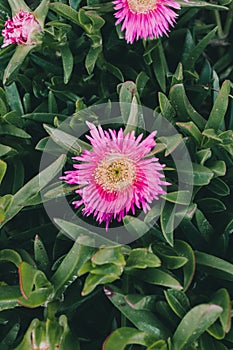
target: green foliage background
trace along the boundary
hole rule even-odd
[[[215,350],[233,349],[233,331],[231,325],[233,289],[233,209],[232,200],[233,178],[233,110],[232,89],[233,67],[232,23],[233,7],[229,0],[205,2],[195,1],[183,2],[178,21],[168,37],[150,41],[140,41],[128,46],[119,27],[115,27],[112,3],[99,0],[77,0],[47,1],[30,0],[26,3],[34,11],[41,4],[40,18],[47,8],[43,38],[40,45],[24,49],[11,45],[0,50],[0,184],[0,349],[44,349],[41,344],[48,344],[48,349],[83,350],[135,350],[139,349],[156,350]],[[192,159],[194,188],[188,211],[178,228],[166,230],[177,195],[176,180],[170,190],[159,223],[151,226],[151,220],[156,213],[152,210],[143,221],[129,216],[124,220],[128,230],[148,231],[146,235],[129,245],[113,247],[91,248],[67,237],[64,232],[75,239],[82,228],[65,221],[59,221],[60,231],[53,225],[43,209],[40,190],[51,191],[47,186],[67,161],[63,155],[50,165],[38,176],[41,155],[49,135],[53,138],[53,130],[71,115],[72,121],[62,138],[52,140],[66,152],[69,145],[63,140],[70,140],[74,126],[82,128],[86,121],[81,112],[86,106],[117,101],[141,104],[155,110],[176,127],[179,137],[162,139],[155,152],[167,164],[166,175],[170,179],[169,156],[184,141]],[[0,4],[0,25],[2,29],[8,16],[12,16],[11,8],[18,10],[23,2],[2,0]],[[69,151],[69,156],[79,153],[83,146],[82,141]],[[184,190],[180,195],[178,205],[187,204],[187,194]],[[52,197],[59,197],[59,185],[52,190]],[[93,119],[98,123],[98,116]]]

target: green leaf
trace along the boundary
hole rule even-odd
[[[8,261],[13,263],[18,268],[22,261],[21,255],[20,257],[19,253],[12,249],[4,249],[0,251],[0,261]]]
[[[196,125],[191,121],[192,122],[180,123],[182,122],[177,122],[176,124],[186,135],[191,136],[194,138],[198,145],[200,144],[202,140],[202,136],[200,131]]]
[[[46,288],[51,286],[45,275],[42,271],[36,269],[32,266],[29,264],[25,262],[21,262],[19,266],[19,271],[18,269],[19,275],[19,279],[20,289],[23,296],[26,300],[30,297],[31,292],[33,291],[33,287],[35,287],[35,291],[37,289]]]
[[[159,142],[160,142],[166,145],[166,148],[165,157],[169,155],[180,145],[183,140],[182,135],[180,134],[174,134],[176,135],[168,136],[163,136],[158,138]]]
[[[95,45],[91,46],[85,60],[85,66],[89,75],[93,72],[96,62],[99,56],[102,51],[102,47],[100,46],[93,46]]]
[[[94,251],[94,248],[82,245],[77,242],[75,242],[70,250],[54,274],[51,278],[51,283],[53,284],[56,295],[60,295],[68,286],[70,284],[78,277],[78,271],[85,262],[89,260],[92,255]]]
[[[58,173],[65,163],[66,158],[65,155],[61,155],[58,159],[45,169],[33,178],[25,185],[14,195],[13,202],[9,210],[7,211],[5,219],[0,225],[0,227],[2,226],[17,214],[26,204],[27,200],[31,198],[46,186],[54,177]]]
[[[4,145],[0,144],[0,157],[1,157],[7,154],[13,150],[11,147]],[[2,169],[1,163],[4,161],[0,160],[0,172],[1,174],[1,167]],[[1,175],[0,174],[0,179],[1,179]]]
[[[15,137],[24,138],[26,139],[31,138],[31,135],[26,132],[23,130],[13,125],[3,125],[1,126],[0,127],[0,134],[5,135],[10,135]]]
[[[7,168],[7,163],[2,160],[0,160],[0,185],[2,181],[6,172]]]
[[[215,292],[211,300],[212,303],[220,306],[221,308],[222,306],[223,311],[220,316],[220,321],[223,329],[225,333],[228,333],[230,329],[231,325],[231,300],[228,292],[227,289],[223,288],[222,288]]]
[[[218,94],[211,112],[207,122],[206,125],[205,129],[213,129],[217,131],[218,130],[222,128],[222,124],[228,107],[229,96],[230,90],[230,84],[231,84],[229,80],[225,80]]]
[[[24,111],[22,103],[20,94],[18,89],[16,83],[12,82],[9,86],[5,86],[5,89],[9,104],[13,112],[16,111],[15,115],[14,113],[13,116],[14,120],[20,119],[18,117],[18,115],[22,116],[24,113]],[[6,114],[5,118],[12,116],[9,113],[8,116]],[[17,124],[15,125],[21,127],[21,124],[17,125]],[[10,122],[11,124],[11,119]]]
[[[203,211],[211,213],[215,213],[222,212],[226,210],[226,207],[224,203],[218,199],[214,198],[205,198],[198,200],[198,205]]]
[[[119,98],[121,113],[124,122],[126,125],[130,114],[131,106],[131,105],[133,98],[136,94],[136,92],[137,92],[135,83],[131,81],[127,81],[123,83],[119,85],[118,84],[119,94]]]
[[[195,256],[193,251],[191,247],[187,242],[179,240],[176,240],[174,246],[175,249],[178,255],[181,256],[185,257],[188,261],[183,267],[183,281],[184,291],[186,291],[190,285],[193,279],[195,271],[196,266],[195,261]]]
[[[212,161],[212,160],[208,162],[208,168],[213,172],[215,176],[224,176],[226,173],[226,165],[225,161],[221,160]]]
[[[163,286],[179,290],[183,289],[183,288],[179,281],[176,279],[169,273],[159,268],[146,268],[148,269],[142,271],[138,270],[134,270],[130,271],[130,275],[131,274],[137,278],[146,282],[152,284]]]
[[[74,336],[70,330],[68,323],[67,317],[65,315],[61,315],[59,318],[59,325],[63,327],[63,333],[61,337],[60,350],[80,350],[80,344],[78,339]],[[57,340],[56,338],[56,342],[57,344]]]
[[[44,125],[45,129],[48,133],[53,141],[63,148],[71,152],[76,155],[78,155],[81,153],[83,144],[84,142],[79,140],[75,137],[57,128],[54,128],[45,124]],[[90,149],[90,145],[85,149]]]
[[[223,6],[213,3],[211,3],[203,1],[189,0],[188,2],[180,0],[179,1],[180,5],[183,7],[189,7],[193,8],[194,7],[207,9],[212,10],[228,10],[228,7]]]
[[[66,43],[66,44],[60,47],[60,50],[62,59],[64,74],[64,82],[66,85],[69,81],[73,70],[73,64],[74,62],[72,53],[69,47],[68,43]]]
[[[185,257],[177,255],[177,253],[175,249],[171,247],[164,244],[154,244],[152,247],[153,251],[157,254],[162,261],[162,266],[168,269],[177,269],[185,265],[188,261],[189,260]]]
[[[170,100],[173,107],[176,111],[181,120],[187,121],[189,117],[197,127],[201,130],[203,130],[205,126],[206,122],[204,118],[198,113],[190,103],[186,94],[183,84],[177,84],[171,87],[169,94]]]
[[[153,68],[155,76],[157,80],[162,91],[165,92],[166,90],[166,83],[167,65],[162,44],[160,40],[158,40],[152,52],[153,61]]]
[[[224,280],[233,281],[233,264],[218,257],[203,252],[197,251],[195,253],[196,261],[197,265],[200,265],[202,269],[206,271],[211,275],[213,275],[213,276]]]
[[[85,282],[82,292],[82,296],[85,296],[89,294],[99,285],[110,283],[118,279],[119,279],[119,275],[115,274],[103,275],[98,275],[89,273],[89,274],[86,279]]]
[[[151,334],[157,339],[165,339],[169,336],[169,332],[160,320],[156,316],[155,314],[149,311],[145,310],[137,310],[131,307],[127,300],[127,296],[124,295],[118,292],[117,288],[112,285],[104,287],[104,291],[106,295],[113,304],[132,324],[136,326],[139,330],[147,332]]]
[[[3,80],[3,84],[5,85],[9,83],[10,80],[13,76],[13,74],[17,74],[16,73],[24,61],[26,57],[29,53],[35,46],[36,45],[18,45],[16,48],[15,52],[9,62],[4,72]]]
[[[136,84],[137,90],[140,96],[143,92],[143,89],[144,91],[146,85],[150,78],[149,77],[144,71],[141,71],[138,75],[136,79]],[[124,80],[123,78],[123,80],[122,83]]]
[[[214,229],[213,228],[202,212],[198,209],[196,209],[195,213],[196,223],[197,221],[197,226],[200,232],[206,241],[209,242],[212,238],[214,233]]]
[[[191,70],[195,67],[194,66],[198,59],[204,51],[204,50],[209,43],[210,41],[215,35],[217,31],[217,27],[216,27],[208,33],[204,38],[200,40],[198,44],[190,51],[188,55],[185,59],[183,63],[185,69],[187,70]]]
[[[148,267],[158,267],[162,264],[161,263],[160,259],[154,254],[150,252],[145,248],[136,248],[138,249],[133,249],[130,253],[129,258],[128,256],[127,263],[125,268],[126,272],[127,270],[136,269],[144,269]]]
[[[55,2],[57,3],[51,3],[49,4],[49,8],[53,11],[74,23],[80,25],[80,23],[78,17],[78,12],[71,7],[67,5],[60,2]]]
[[[190,345],[197,339],[199,338],[201,334],[213,324],[220,315],[223,309],[217,305],[211,304],[202,304],[195,307],[188,312],[183,318],[177,328],[174,334],[172,341],[174,350],[181,350]]]
[[[40,270],[45,271],[48,269],[49,265],[49,261],[47,253],[44,245],[38,235],[36,235],[34,242],[34,251],[35,261],[37,265]]]
[[[126,215],[123,219],[125,229],[130,233],[134,234],[134,236],[140,237],[148,231],[149,231],[150,227],[144,222],[136,217]]]
[[[190,184],[192,184],[195,186],[203,186],[209,184],[214,175],[214,172],[213,172],[207,167],[200,164],[194,163],[192,163],[193,169],[192,173],[191,174],[189,170],[183,169],[182,168],[179,170],[182,174],[182,178],[183,182]],[[183,175],[187,174],[187,176],[186,177]]]
[[[124,135],[131,132],[131,131],[136,130],[136,129],[138,125],[138,111],[139,105],[138,107],[136,96],[133,96],[132,102],[131,104],[130,113],[127,122],[124,132]]]
[[[21,295],[20,291],[19,286],[12,286],[4,285],[0,285],[0,311],[17,307],[18,305],[19,307],[18,299]],[[1,346],[1,342],[0,344]]]
[[[25,11],[26,12],[31,12],[31,10],[26,4],[24,1],[25,0],[8,0],[8,2],[10,6],[12,11],[12,15],[13,15],[17,14],[20,10],[21,9]]]
[[[49,8],[49,0],[42,0],[37,8],[35,9],[34,14],[35,18],[37,19],[41,26],[42,29],[44,26],[44,22],[46,18]]]
[[[178,317],[182,319],[189,310],[190,308],[190,303],[188,298],[184,292],[172,289],[167,289],[169,290],[164,291],[165,296],[168,303],[171,308]]]
[[[158,93],[158,94],[160,110],[161,110],[161,114],[169,121],[172,121],[176,114],[175,109],[174,109],[166,95],[161,92]]]
[[[75,241],[77,240],[80,244],[96,246],[105,245],[110,246],[108,245],[113,246],[115,243],[109,239],[106,238],[99,235],[94,232],[88,230],[81,226],[75,224],[71,222],[56,218],[55,217],[54,221],[62,230],[69,237]]]
[[[174,206],[167,202],[166,202],[164,207],[160,216],[160,220],[162,232],[164,237],[168,243],[172,246],[173,246],[173,242],[174,224],[175,213],[174,212]]]
[[[191,200],[191,196],[190,191],[182,190],[181,191],[177,191],[168,193],[166,195],[160,196],[170,202],[182,205],[189,205]]]
[[[93,256],[92,255],[91,262],[96,265],[109,264],[109,263],[114,264],[118,266],[123,266],[125,265],[125,261],[124,256],[121,251],[121,248],[119,247],[102,247],[104,248],[100,248]]]
[[[103,350],[124,350],[128,344],[137,344],[147,346],[150,344],[149,340],[153,341],[153,336],[149,337],[147,333],[133,328],[127,327],[117,328],[114,332],[113,331],[110,335],[105,341],[103,345]]]
[[[230,193],[230,188],[223,180],[218,178],[213,178],[208,186],[208,189],[212,192],[220,196],[228,196]]]

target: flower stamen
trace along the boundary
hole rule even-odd
[[[152,10],[156,10],[157,0],[128,0],[128,4],[131,12],[135,14],[145,14]]]
[[[111,192],[122,191],[132,184],[135,178],[136,173],[136,169],[133,161],[126,157],[110,157],[112,158],[107,158],[102,161],[95,170],[94,175],[95,180],[97,184],[101,186],[106,192]]]

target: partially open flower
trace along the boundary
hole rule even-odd
[[[177,1],[173,0],[116,0],[112,2],[115,5],[114,9],[116,10],[115,17],[117,18],[116,25],[122,22],[121,30],[124,31],[125,29],[125,37],[128,43],[132,43],[136,40],[141,39],[151,39],[160,37],[167,34],[169,31],[169,27],[174,25],[177,14],[170,8],[176,9],[180,9],[180,5]]]
[[[150,209],[149,205],[154,199],[158,200],[160,194],[166,194],[166,190],[162,187],[170,184],[163,180],[164,176],[162,172],[164,165],[160,164],[157,158],[153,157],[144,158],[155,145],[155,139],[156,131],[152,133],[142,141],[143,133],[136,138],[133,131],[124,135],[123,130],[103,130],[101,126],[96,127],[92,124],[88,123],[91,136],[86,136],[90,141],[93,148],[91,151],[86,150],[79,156],[73,158],[79,162],[73,165],[76,170],[65,171],[66,176],[60,177],[70,184],[77,184],[81,187],[75,192],[81,196],[81,199],[73,202],[75,208],[85,205],[81,213],[88,216],[92,214],[99,223],[106,222],[106,229],[114,218],[119,221],[130,212],[134,215],[136,207],[146,212]]]
[[[32,45],[37,44],[38,36],[42,31],[42,29],[39,23],[36,19],[33,13],[29,12],[26,12],[21,9],[16,15],[14,15],[12,19],[8,19],[5,23],[5,27],[2,31],[2,35],[4,36],[4,41],[2,47],[5,47],[11,44]]]

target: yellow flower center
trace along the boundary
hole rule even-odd
[[[157,2],[157,0],[127,0],[128,2],[129,7],[131,12],[137,14],[145,14],[149,12],[151,10],[155,10]]]
[[[102,161],[95,170],[94,175],[95,180],[97,184],[101,185],[104,190],[108,192],[121,191],[125,189],[132,184],[135,178],[136,172],[136,168],[134,162],[130,159],[126,157],[114,156]]]

